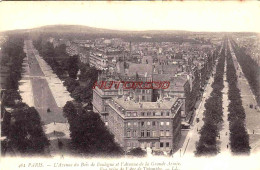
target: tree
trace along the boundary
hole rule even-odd
[[[21,100],[21,97],[18,91],[11,89],[9,90],[5,90],[3,94],[2,103],[3,106],[12,107],[14,107],[16,103],[16,101]]]
[[[76,107],[74,105],[72,101],[67,101],[64,107],[63,108],[63,113],[64,117],[68,119],[69,122],[75,118],[77,113]]]
[[[79,86],[79,82],[76,80],[72,78],[68,77],[69,78],[66,78],[63,84],[65,84],[63,85],[67,87],[67,89],[70,93],[74,91],[77,86]]]
[[[82,105],[76,105],[71,102],[67,102],[64,108],[64,116],[67,117],[68,121],[70,125],[70,134],[73,145],[75,149],[82,153],[88,154],[92,154],[113,155],[121,155],[123,152],[119,145],[114,141],[114,135],[108,130],[98,114],[91,111],[85,111],[82,107]]]
[[[1,136],[7,136],[9,134],[10,124],[11,118],[11,114],[9,112],[5,112],[3,117],[3,121],[1,123]]]
[[[55,56],[55,51],[53,45],[49,42],[45,43],[44,42],[42,49],[42,51],[38,51],[42,53],[40,54],[45,58],[54,58]]]
[[[87,88],[83,86],[77,86],[71,94],[72,97],[78,102],[83,102],[87,103],[91,101],[92,97],[92,88]]]
[[[67,63],[68,67],[67,69],[68,71],[69,77],[75,79],[77,78],[77,74],[79,70],[78,61],[79,63],[78,59],[78,56],[76,55],[72,56],[68,59],[68,65]]]
[[[12,112],[12,118],[11,122],[10,131],[8,135],[9,142],[12,147],[17,149],[20,153],[30,155],[39,154],[43,154],[45,149],[49,144],[49,142],[43,130],[40,117],[38,112],[37,111],[34,107],[28,107],[26,104],[25,106],[17,108]]]
[[[143,157],[147,155],[146,151],[142,150],[139,146],[138,148],[135,148],[131,149],[129,153],[127,154],[129,155],[139,157]]]

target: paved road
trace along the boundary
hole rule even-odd
[[[62,108],[68,100],[72,100],[62,83],[53,72],[46,62],[40,57],[37,50],[33,46],[31,40],[25,40],[25,46],[24,50],[28,56],[24,61],[24,69],[23,78],[20,87],[21,95],[24,96],[25,101],[30,103],[30,105],[35,107],[39,113],[44,124],[44,130],[46,134],[50,141],[50,146],[47,151],[52,156],[58,157],[72,153],[68,146],[70,142],[69,130],[69,126],[66,122],[67,120],[63,116]],[[58,148],[58,139],[63,143],[63,148]],[[46,112],[49,107],[52,112]]]
[[[25,40],[25,51],[27,54],[27,76],[25,76],[25,78],[29,79],[31,83],[34,102],[34,106],[38,111],[44,124],[47,124],[55,121],[56,122],[66,122],[66,119],[63,117],[62,108],[58,106],[49,87],[49,85],[43,72],[38,62],[35,57],[34,52],[34,48],[32,44],[32,42],[27,40],[26,42]],[[50,107],[51,112],[47,112],[48,107],[49,109]]]

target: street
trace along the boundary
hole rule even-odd
[[[23,101],[29,105],[35,107],[39,113],[42,121],[44,125],[44,130],[46,135],[50,141],[50,147],[47,152],[48,152],[53,156],[60,156],[64,154],[70,152],[67,150],[70,138],[69,133],[69,126],[67,122],[66,118],[63,117],[63,113],[62,108],[66,102],[72,99],[66,89],[61,82],[53,72],[46,62],[40,57],[36,49],[34,48],[31,40],[26,40],[25,43],[24,50],[27,56],[24,60],[23,67],[25,71],[22,76],[21,84],[19,88]],[[58,148],[58,141],[63,142],[63,148]]]

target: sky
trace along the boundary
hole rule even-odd
[[[84,25],[94,27],[121,30],[176,30],[199,31],[206,31],[249,32],[260,32],[260,2],[253,1],[249,2],[244,1],[240,2],[229,1],[225,2],[213,2],[205,1],[195,2],[191,1],[173,2],[94,2],[72,1],[74,2],[62,1],[51,1],[33,2],[29,1],[25,2],[12,2],[0,2],[0,31],[20,29],[33,28],[48,25],[64,24],[75,25]]]

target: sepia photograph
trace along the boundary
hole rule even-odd
[[[0,170],[75,169],[116,170],[203,170],[237,169],[260,170],[260,148],[260,1],[185,1],[157,2],[71,1],[15,1],[1,1],[0,6],[0,61],[1,149]]]

